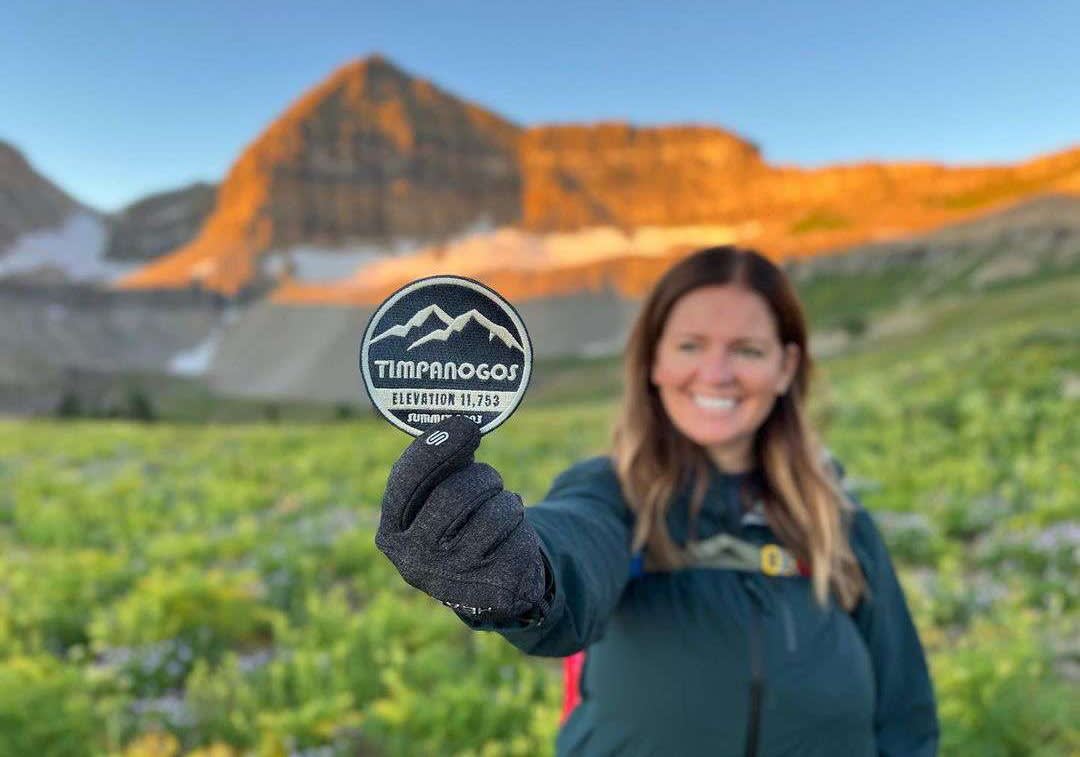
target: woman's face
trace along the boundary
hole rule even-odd
[[[733,472],[748,470],[753,464],[753,442],[756,433],[768,416],[778,396],[786,392],[796,372],[800,356],[797,344],[781,345],[774,319],[765,300],[758,294],[737,284],[701,287],[683,296],[672,307],[656,349],[650,376],[670,420],[685,436],[704,447],[721,470]]]

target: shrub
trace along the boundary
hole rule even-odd
[[[198,652],[216,656],[229,647],[263,644],[270,638],[275,612],[261,602],[262,587],[256,575],[242,572],[227,574],[221,570],[200,570],[194,566],[184,566],[176,571],[157,570],[140,580],[133,590],[110,606],[96,613],[90,627],[90,634],[96,649],[118,646],[137,646],[176,639],[187,642]]]
[[[89,757],[98,753],[105,743],[106,735],[94,706],[93,692],[78,669],[67,666],[48,656],[14,657],[0,662],[0,757],[27,757],[31,755],[48,755],[52,757]]]

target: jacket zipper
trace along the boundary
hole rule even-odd
[[[762,609],[754,597],[749,603],[751,611],[750,616],[751,620],[749,638],[751,677],[749,696],[749,710],[747,726],[746,748],[745,753],[746,757],[754,757],[758,754],[764,689],[763,637]],[[786,646],[789,653],[794,653],[797,649],[797,638],[790,608],[786,601],[779,601],[785,633]]]

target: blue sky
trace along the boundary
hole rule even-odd
[[[867,2],[426,2],[249,2],[245,0],[158,2],[7,0],[0,26],[0,138],[21,149],[39,170],[85,203],[110,212],[149,192],[173,188],[194,180],[220,181],[243,147],[291,102],[342,64],[377,50],[410,71],[522,124],[623,119],[637,124],[700,123],[722,126],[760,144],[769,162],[809,166],[872,159],[981,163],[1013,161],[1080,143],[1080,2],[904,2],[882,8]]]

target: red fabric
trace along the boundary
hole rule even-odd
[[[561,722],[565,722],[574,708],[580,701],[579,681],[585,658],[585,651],[563,658],[564,682],[564,690],[563,709]]]

